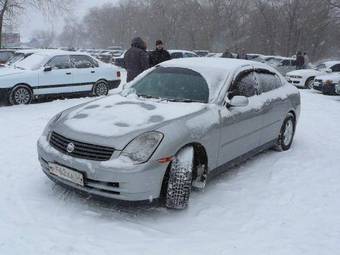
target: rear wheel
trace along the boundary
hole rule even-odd
[[[311,78],[308,78],[305,84],[305,88],[308,89],[313,89],[314,79],[314,77],[309,77]]]
[[[107,82],[105,81],[100,81],[96,83],[94,89],[94,95],[97,96],[104,96],[108,95],[109,91],[109,87]]]
[[[286,151],[290,149],[294,139],[296,122],[294,117],[293,114],[289,113],[286,118],[283,124],[281,129],[280,134],[277,141],[276,149],[280,151]]]
[[[183,209],[188,206],[192,185],[192,178],[194,163],[194,151],[193,147],[186,147],[180,151],[177,155],[175,160],[171,164],[168,182],[166,194],[166,207],[173,209]]]
[[[16,86],[12,91],[9,96],[9,103],[12,105],[19,105],[30,104],[32,100],[33,95],[31,90],[29,87],[25,86]]]

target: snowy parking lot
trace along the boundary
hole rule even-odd
[[[273,254],[277,255],[298,254],[340,254],[340,141],[340,97],[327,97],[312,91],[302,90],[301,94],[302,98],[302,110],[295,141],[290,151],[282,153],[272,151],[264,152],[243,164],[210,181],[204,192],[193,192],[189,208],[183,211],[168,210],[157,205],[147,206],[132,206],[120,205],[115,202],[105,202],[85,197],[54,184],[42,172],[37,158],[36,143],[46,124],[53,115],[69,107],[92,100],[94,98],[82,98],[52,101],[38,104],[0,108],[0,184],[0,253],[5,255],[32,254],[148,254]]]

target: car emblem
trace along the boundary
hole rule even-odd
[[[75,149],[75,145],[72,143],[70,143],[68,144],[66,149],[68,153],[72,153]]]

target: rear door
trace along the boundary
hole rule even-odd
[[[72,55],[71,58],[71,62],[74,67],[74,82],[78,87],[78,91],[90,91],[92,90],[95,83],[96,83],[99,78],[99,71],[98,62],[92,58],[88,56],[84,55]]]
[[[40,95],[43,94],[54,94],[67,93],[76,91],[76,88],[72,85],[74,85],[73,74],[74,70],[70,62],[70,59],[68,55],[62,55],[56,56],[51,58],[47,63],[44,68],[47,67],[51,67],[51,70],[47,71],[43,70],[39,71],[39,87],[34,89],[34,94]]]
[[[247,70],[239,73],[228,92],[226,101],[230,100],[234,96],[239,95],[247,97],[249,100],[249,105],[245,107],[228,107],[226,106],[221,109],[221,129],[220,150],[218,162],[220,166],[255,149],[259,146],[261,134],[263,127],[263,119],[262,110],[263,106],[261,102],[257,84],[256,77],[253,70]]]
[[[261,137],[260,144],[263,145],[267,143],[271,142],[277,139],[284,119],[285,118],[289,108],[287,95],[282,91],[282,84],[281,80],[278,75],[269,71],[265,69],[256,69],[256,75],[257,79],[261,93],[264,106],[263,111],[264,126]]]

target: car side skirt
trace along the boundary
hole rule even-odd
[[[212,179],[218,175],[223,173],[229,170],[229,169],[239,165],[243,162],[256,155],[275,146],[277,140],[276,139],[274,140],[269,142],[261,146],[234,159],[214,169],[209,171],[208,176],[208,180]]]

